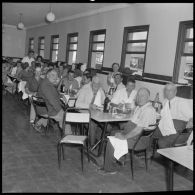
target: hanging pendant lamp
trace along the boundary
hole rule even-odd
[[[19,30],[23,30],[24,28],[24,24],[22,22],[22,13],[20,13],[20,19],[18,25],[17,23],[17,27]]]
[[[46,18],[47,22],[51,23],[52,22],[55,20],[55,15],[52,11],[51,2],[50,5],[50,11],[47,13]]]

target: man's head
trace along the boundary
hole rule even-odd
[[[68,80],[71,81],[74,79],[74,71],[70,70],[68,72]]]
[[[92,83],[91,84],[93,92],[94,93],[96,94],[100,87],[100,80],[98,76],[94,76],[92,79]]]
[[[35,77],[40,77],[41,75],[41,67],[38,67],[38,65],[35,69]]]
[[[48,69],[47,75],[48,76],[46,76],[51,83],[55,85],[58,84],[59,80],[58,75],[56,71],[57,70],[51,69],[49,71]]]
[[[164,92],[164,97],[168,99],[169,100],[170,100],[176,96],[177,90],[177,86],[173,83],[169,83],[165,85]]]
[[[34,56],[34,51],[32,50],[30,50],[28,54],[29,58],[33,58]]]
[[[88,84],[92,79],[92,77],[90,73],[86,73],[84,74],[83,75],[83,84]]]
[[[122,82],[122,74],[120,73],[116,73],[114,77],[115,84],[118,85]]]
[[[24,70],[28,70],[29,68],[29,63],[27,62],[25,62],[21,64],[22,69]]]
[[[129,77],[127,80],[126,88],[127,92],[130,92],[135,89],[135,80]]]
[[[136,98],[136,102],[138,106],[142,106],[146,104],[149,100],[150,96],[150,91],[146,88],[140,88],[137,93]]]

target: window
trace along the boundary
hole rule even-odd
[[[101,69],[103,66],[104,52],[105,46],[106,30],[104,29],[102,30],[92,31],[90,32],[89,47],[88,63],[88,67],[94,68],[97,69]]]
[[[43,37],[39,37],[38,44],[38,55],[42,56],[44,59],[44,55],[45,43],[45,38]]]
[[[193,82],[193,21],[181,21],[179,27],[178,38],[177,45],[175,61],[173,75],[173,82],[185,83],[190,84]]]
[[[34,38],[29,38],[29,51],[32,50],[34,50]]]
[[[59,35],[52,35],[51,38],[51,48],[50,59],[52,62],[56,62],[58,59],[59,45]]]
[[[67,35],[67,41],[66,56],[66,62],[70,65],[74,63],[76,63],[77,50],[78,46],[78,33],[71,33]]]
[[[134,74],[142,75],[144,70],[145,65],[146,53],[147,48],[147,44],[149,29],[149,25],[146,25],[144,26],[125,27],[124,29],[123,44],[121,58],[121,68],[130,68],[130,69],[133,75]]]

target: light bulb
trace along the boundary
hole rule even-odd
[[[17,27],[19,30],[23,30],[24,29],[24,25],[21,21],[20,23],[18,23]]]
[[[46,16],[47,21],[49,22],[53,22],[55,20],[55,16],[54,13],[50,12],[48,12]]]

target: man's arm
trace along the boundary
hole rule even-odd
[[[133,130],[126,134],[126,135],[122,133],[117,133],[116,132],[115,137],[123,140],[125,139],[129,139],[134,137],[140,134],[144,128],[139,126],[136,126]]]
[[[61,110],[62,108],[60,102],[59,97],[56,97],[55,94],[56,94],[53,87],[49,86],[47,87],[43,87],[42,85],[42,91],[45,97],[47,97],[47,99],[49,102],[54,108],[57,112]]]

